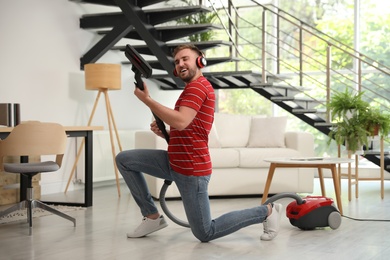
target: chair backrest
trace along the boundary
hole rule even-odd
[[[2,169],[3,159],[6,156],[31,156],[52,155],[56,155],[56,162],[61,168],[62,161],[66,148],[67,136],[64,128],[61,124],[33,121],[28,121],[20,124],[13,128],[10,134],[4,140],[0,140],[0,166]]]

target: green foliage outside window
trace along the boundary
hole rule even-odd
[[[218,112],[222,113],[233,114],[256,115],[265,115],[269,116],[272,115],[272,109],[271,102],[266,99],[258,94],[254,95],[254,91],[250,89],[235,89],[231,90],[218,90],[219,96],[219,101]]]

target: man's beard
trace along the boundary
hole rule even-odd
[[[188,83],[192,81],[196,74],[196,70],[194,69],[190,69],[190,67],[187,71],[187,75],[183,77],[179,77],[186,83]]]

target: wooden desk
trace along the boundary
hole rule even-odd
[[[92,200],[93,198],[93,130],[103,130],[103,126],[64,126],[66,133],[68,137],[85,137],[85,180],[84,199],[84,203],[68,202],[46,202],[50,204],[87,207],[92,206],[93,202]],[[24,200],[26,192],[23,190],[27,190],[27,182],[26,178],[21,178],[20,185],[20,200]],[[0,138],[5,139],[13,129],[12,127],[0,127]]]
[[[322,196],[326,196],[322,171],[322,169],[329,169],[331,170],[336,197],[337,205],[341,215],[343,214],[341,198],[340,193],[340,187],[339,178],[337,170],[336,165],[342,163],[350,163],[354,161],[352,159],[336,158],[325,158],[321,160],[295,160],[287,158],[280,158],[276,159],[265,159],[264,161],[271,162],[264,190],[262,200],[263,205],[267,199],[270,187],[274,173],[276,168],[317,168],[319,176],[321,188]]]

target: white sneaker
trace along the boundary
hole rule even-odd
[[[159,230],[168,226],[168,224],[165,220],[163,216],[161,215],[160,217],[154,220],[146,217],[143,218],[141,223],[133,232],[129,233],[127,233],[127,237],[130,238],[138,238],[143,237],[149,234]]]
[[[275,203],[274,202],[271,215],[267,217],[267,218],[263,223],[264,232],[261,236],[260,239],[262,240],[269,241],[273,239],[277,236],[279,229],[280,224],[281,212],[283,207],[281,204]]]

